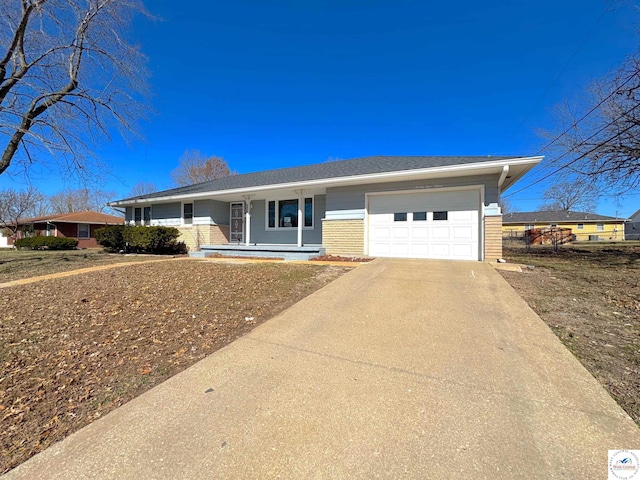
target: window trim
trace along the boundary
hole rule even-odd
[[[603,222],[600,222],[596,223],[596,231],[600,232],[604,232],[605,230],[605,223]]]
[[[584,223],[577,223],[576,227],[578,231],[579,230],[584,230]]]
[[[265,199],[265,231],[294,231],[298,230],[298,226],[288,227],[280,227],[280,220],[279,216],[280,210],[280,206],[279,202],[284,201],[299,201],[299,198],[292,198],[288,196],[284,196],[282,197]],[[302,210],[303,216],[303,221],[302,230],[315,230],[315,195],[310,196],[305,196],[302,198],[303,206]],[[311,226],[305,226],[304,224],[306,201],[307,199],[311,199]],[[275,202],[275,208],[274,215],[275,227],[269,227],[269,202]]]
[[[526,232],[526,230],[531,230],[535,229],[535,224],[524,224],[523,228]]]
[[[77,226],[77,238],[80,239],[86,240],[91,238],[91,229],[90,224],[84,223],[78,223]],[[80,233],[80,229],[83,225],[87,227],[87,236],[81,236]]]

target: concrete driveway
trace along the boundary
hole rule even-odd
[[[66,439],[6,475],[7,479],[77,479],[338,478],[463,478],[467,479],[540,478],[601,479],[607,476],[607,449],[640,449],[640,430],[491,266],[479,263],[381,259],[357,268],[220,351]]]

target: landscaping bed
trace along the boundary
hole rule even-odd
[[[261,323],[350,269],[346,267],[263,263],[242,265],[185,260],[141,264],[94,272],[3,289],[0,298],[0,412],[2,434],[0,445],[0,473],[5,472],[42,450],[245,334]]]
[[[542,318],[566,346],[609,392],[622,408],[640,425],[640,246],[590,246],[583,247],[561,247],[557,253],[551,248],[505,249],[504,256],[510,262],[535,266],[522,273],[500,271],[503,276]]]

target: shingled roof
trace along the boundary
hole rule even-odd
[[[497,156],[372,156],[354,159],[326,162],[304,166],[262,171],[258,172],[230,176],[206,182],[143,195],[120,200],[114,203],[125,202],[131,200],[151,199],[179,195],[186,195],[207,192],[219,192],[227,190],[327,179],[393,172],[482,163],[511,159],[518,157]]]
[[[624,219],[590,213],[558,210],[556,211],[514,212],[503,215],[502,224],[538,223],[551,223],[574,222],[614,221],[624,221]]]

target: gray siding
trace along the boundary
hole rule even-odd
[[[442,188],[475,185],[484,185],[485,189],[484,203],[487,205],[498,202],[499,196],[497,184],[499,176],[495,175],[483,175],[485,176],[465,177],[450,179],[441,179],[421,180],[363,185],[340,187],[327,188],[326,211],[355,210],[365,208],[365,193],[411,190],[419,191],[418,188]]]
[[[181,223],[181,204],[179,203],[174,203],[152,204],[151,207],[152,210],[151,215],[151,225],[158,226],[179,226]]]
[[[196,222],[201,224],[204,223],[209,224],[211,223],[221,225],[229,225],[229,220],[230,210],[229,203],[215,200],[196,200],[194,203],[194,215]]]
[[[297,230],[266,230],[266,202],[262,200],[252,202],[251,219],[251,243],[282,244],[297,244]],[[322,219],[324,216],[326,199],[325,195],[316,195],[314,198],[314,226],[313,230],[303,229],[303,244],[322,244]]]

